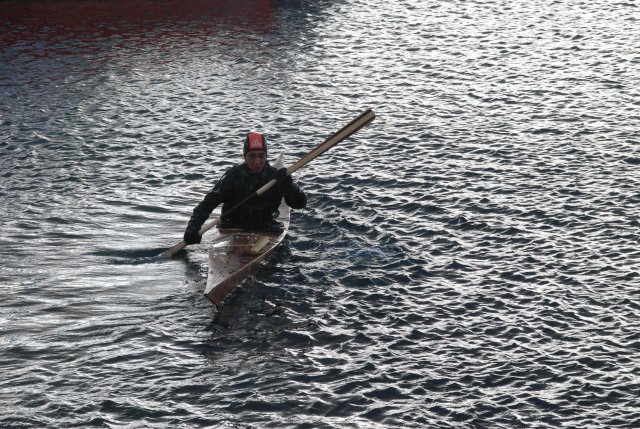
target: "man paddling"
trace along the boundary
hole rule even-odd
[[[247,230],[255,230],[278,231],[283,228],[276,220],[282,197],[291,208],[300,209],[305,207],[307,200],[305,194],[288,174],[286,167],[278,170],[269,165],[267,151],[267,140],[261,133],[251,132],[245,138],[243,151],[245,162],[229,169],[218,181],[213,188],[195,208],[184,234],[184,240],[187,245],[195,244],[201,241],[200,229],[213,210],[221,203],[223,203],[221,215],[222,222],[218,227],[225,228],[239,228]],[[272,179],[276,179],[279,183],[263,194],[250,199],[237,209],[228,211]]]

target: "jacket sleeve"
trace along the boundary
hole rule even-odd
[[[221,203],[224,201],[223,192],[227,178],[229,174],[229,170],[223,177],[217,182],[213,188],[194,209],[187,228],[195,228],[199,229],[208,218],[213,210]]]
[[[212,211],[219,205],[222,200],[220,194],[216,193],[214,189],[206,195],[202,201],[194,208],[193,212],[188,224],[188,228],[195,228],[200,229],[203,224],[208,218]]]
[[[296,209],[301,209],[305,207],[307,203],[307,199],[306,195],[295,182],[292,181],[289,185],[284,187],[282,191],[285,201],[289,207]]]

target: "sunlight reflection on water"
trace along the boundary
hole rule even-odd
[[[0,214],[1,346],[5,381],[0,383],[0,423],[5,426],[199,425],[313,427],[531,427],[579,426],[630,427],[640,422],[634,374],[637,358],[639,175],[635,106],[638,100],[632,4],[534,3],[315,2],[249,0],[233,5],[213,0],[6,2],[0,14]],[[241,140],[248,129],[264,130],[275,154],[284,150],[291,163],[369,106],[378,113],[375,122],[295,174],[309,196],[309,208],[293,213],[291,230],[275,257],[239,287],[222,308],[213,308],[203,296],[208,240],[172,260],[157,260],[155,255],[180,240],[191,210],[224,171],[241,160]]]

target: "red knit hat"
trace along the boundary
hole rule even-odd
[[[263,134],[256,132],[251,132],[247,134],[244,143],[244,156],[246,156],[248,152],[253,151],[262,151],[267,152],[267,143],[266,139]]]

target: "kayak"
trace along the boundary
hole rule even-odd
[[[220,305],[229,294],[249,276],[255,273],[259,268],[262,262],[266,260],[281,243],[287,232],[290,220],[290,208],[285,202],[283,198],[279,207],[279,215],[277,219],[283,226],[281,231],[246,231],[239,229],[216,228],[208,255],[208,268],[207,283],[204,294],[214,305]],[[282,153],[274,164],[274,168],[282,168],[284,163]]]

